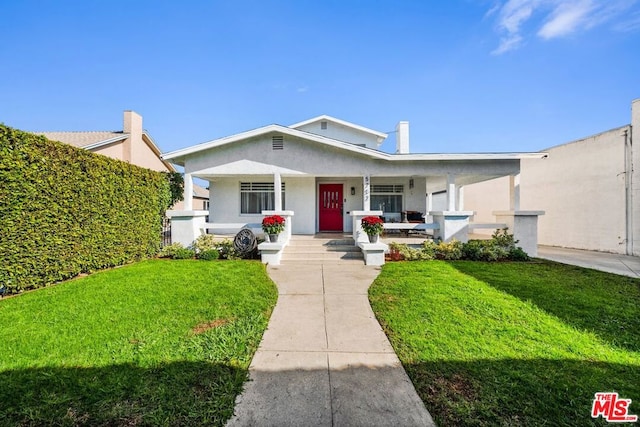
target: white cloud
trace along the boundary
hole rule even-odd
[[[537,34],[544,39],[548,39],[565,36],[576,31],[579,28],[589,23],[589,15],[594,9],[596,5],[590,0],[579,1],[564,3],[557,6],[550,15],[549,18],[540,29]]]
[[[577,32],[587,30],[616,19],[621,20],[614,27],[624,31],[636,30],[640,24],[639,19],[628,19],[629,11],[640,0],[509,0],[502,4],[494,5],[484,17],[497,15],[496,29],[501,35],[499,45],[492,53],[497,55],[517,49],[523,45],[525,39],[529,34],[528,29],[533,27],[536,35],[545,40],[568,36]]]
[[[522,37],[517,34],[507,37],[501,38],[499,46],[495,50],[491,52],[494,55],[499,55],[509,51],[514,50],[520,47],[522,41]]]

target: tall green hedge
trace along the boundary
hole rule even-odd
[[[161,218],[170,200],[169,184],[165,175],[28,133],[0,125],[0,286],[4,285],[11,293],[40,287],[72,277],[80,273],[122,264],[154,255],[159,250],[161,231]]]

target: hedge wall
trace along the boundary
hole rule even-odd
[[[72,277],[80,273],[123,264],[154,255],[160,249],[161,217],[168,206],[170,195],[168,182],[165,175],[35,135],[0,125],[0,283],[13,293],[40,287]]]

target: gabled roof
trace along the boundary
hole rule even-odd
[[[431,154],[391,154],[365,147],[360,146],[288,127],[273,124],[259,128],[210,141],[167,153],[162,156],[163,159],[179,165],[184,166],[185,158],[190,155],[229,144],[274,133],[286,135],[307,140],[348,151],[360,154],[376,159],[391,161],[443,161],[466,160],[511,160],[527,158],[539,158],[546,157],[547,153],[475,153]]]
[[[44,136],[50,140],[57,141],[90,151],[106,146],[113,143],[125,140],[131,135],[122,131],[56,131],[52,132],[49,131],[45,132],[33,132],[34,134]],[[174,166],[170,163],[162,159],[161,152],[152,137],[144,130],[142,136],[143,141],[164,164],[169,171],[176,171]]]
[[[389,136],[387,134],[364,127],[353,123],[342,120],[326,115],[322,115],[317,117],[306,120],[289,126],[289,128],[297,129],[306,125],[323,121],[331,122],[360,131],[366,133],[373,135],[379,138],[385,139]]]
[[[100,146],[119,141],[127,138],[129,135],[121,131],[88,131],[84,132],[80,131],[65,131],[63,132],[35,132],[36,134],[45,136],[47,139],[61,142],[81,148],[89,149],[94,149]]]
[[[266,135],[272,133],[287,135],[328,145],[354,152],[385,158],[386,154],[382,152],[375,150],[311,133],[279,125],[274,124],[252,130],[206,142],[183,149],[167,153],[162,156],[163,160],[171,161],[179,165],[184,165],[184,157],[188,155],[229,144],[248,139]]]

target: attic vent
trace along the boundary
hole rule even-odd
[[[403,185],[372,185],[371,188],[371,193],[403,193],[404,190]]]
[[[327,128],[327,121],[322,121],[321,120],[320,125],[321,130],[326,130]]]
[[[277,136],[272,136],[272,149],[275,150],[283,150],[284,148],[284,143],[283,136],[279,135],[275,135]]]

